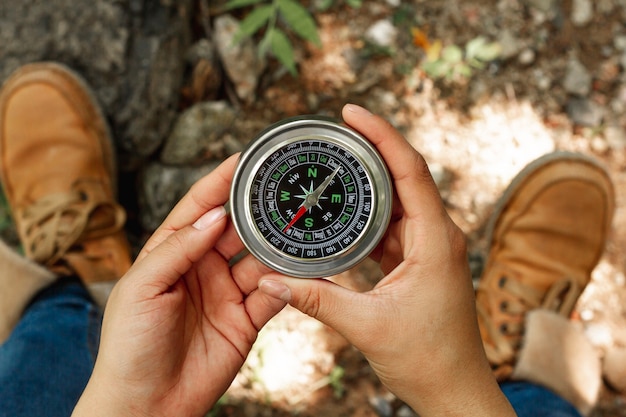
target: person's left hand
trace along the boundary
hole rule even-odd
[[[285,306],[285,302],[268,296],[257,290],[258,279],[269,270],[249,255],[230,268],[229,261],[244,248],[226,214],[223,205],[227,200],[237,156],[233,156],[193,186],[147,243],[132,267],[114,288],[105,311],[100,349],[91,379],[73,415],[100,415],[203,416],[226,390],[245,360],[262,326]]]

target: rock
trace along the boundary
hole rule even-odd
[[[556,8],[558,3],[561,0],[525,0],[526,3],[542,12],[547,13],[552,11]]]
[[[224,101],[217,102],[202,102],[194,105],[181,114],[177,120],[171,133],[167,139],[161,155],[161,161],[167,164],[197,164],[213,159],[221,159],[227,155],[226,144],[222,139],[225,133],[231,128],[237,113]]]
[[[396,412],[395,417],[418,417],[418,416],[410,407],[406,405],[402,405]]]
[[[393,408],[389,400],[381,396],[377,395],[377,396],[370,398],[370,404],[374,409],[376,413],[379,417],[393,417]]]
[[[83,76],[93,89],[109,121],[118,147],[138,158],[150,155],[160,146],[171,126],[178,102],[184,67],[182,55],[190,43],[189,29],[191,1],[163,2],[92,0],[56,0],[52,2],[4,2],[0,7],[0,32],[2,39],[0,50],[0,76],[3,80],[12,71],[24,63],[45,60],[52,60],[66,64]]]
[[[585,96],[588,95],[591,89],[592,78],[590,74],[582,63],[576,59],[570,59],[567,65],[565,77],[563,82],[563,86],[568,93],[581,96]]]
[[[499,34],[497,41],[501,48],[500,57],[504,60],[510,59],[518,54],[522,48],[522,42],[514,35],[512,31],[508,29],[503,29]]]
[[[578,125],[592,127],[598,126],[601,124],[606,112],[605,108],[587,99],[581,98],[571,98],[567,104],[567,113],[574,123]]]
[[[235,36],[240,28],[239,21],[230,15],[222,15],[215,19],[214,40],[216,45],[226,73],[228,77],[233,83],[238,97],[242,100],[249,103],[254,100],[259,77],[265,68],[266,64],[265,60],[258,54],[255,46],[250,38],[241,39],[239,42],[235,42]]]
[[[522,65],[527,66],[531,64],[535,61],[535,55],[536,57],[534,50],[533,50],[529,48],[525,48],[527,49],[522,50],[518,57],[518,62]]]
[[[608,14],[612,12],[615,6],[615,5],[612,0],[596,0],[595,6],[598,13],[604,14]]]
[[[538,68],[534,69],[532,74],[536,85],[539,90],[546,91],[550,88],[552,84],[552,78],[545,74],[545,72]]]
[[[578,27],[585,26],[590,23],[593,18],[593,4],[591,0],[573,0],[572,5],[571,18],[573,25]]]
[[[190,49],[187,54],[187,60],[192,69],[191,80],[189,84],[187,94],[193,103],[207,99],[212,100],[216,98],[221,87],[223,78],[217,58],[214,52],[214,46],[208,39],[204,38],[195,43]]]
[[[617,50],[622,51],[626,50],[626,35],[616,35],[613,40],[613,45]]]
[[[376,22],[366,30],[364,37],[370,42],[376,45],[384,47],[395,47],[396,40],[398,32],[397,28],[393,24],[392,22],[387,19],[381,19]]]
[[[147,165],[141,173],[138,199],[140,210],[139,220],[142,227],[149,232],[153,231],[159,226],[175,205],[195,182],[212,171],[218,166],[220,162],[213,162],[197,167],[177,167],[154,163]]]

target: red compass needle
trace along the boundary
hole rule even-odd
[[[306,213],[307,209],[303,204],[299,209],[298,211],[288,225],[283,229],[283,233],[287,232],[302,216]]]

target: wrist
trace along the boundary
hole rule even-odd
[[[405,401],[410,406],[421,416],[462,416],[467,417],[476,416],[484,417],[495,416],[499,417],[516,416],[515,412],[500,388],[488,365],[485,366],[481,364],[476,371],[472,372],[465,369],[461,372],[449,377],[440,384],[434,384],[433,389],[428,396],[420,395],[410,395]]]
[[[91,378],[87,385],[72,413],[71,417],[107,417],[114,416],[137,417],[145,417],[149,415],[148,408],[142,406],[140,401],[133,401],[124,399],[107,389],[105,384],[99,384]]]

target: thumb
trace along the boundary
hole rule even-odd
[[[263,277],[259,282],[259,290],[268,295],[286,301],[295,308],[331,327],[340,333],[350,341],[352,337],[351,330],[360,328],[360,323],[368,320],[367,315],[370,310],[366,305],[370,299],[366,294],[355,292],[323,279],[307,279],[291,278],[276,274],[270,274]]]

